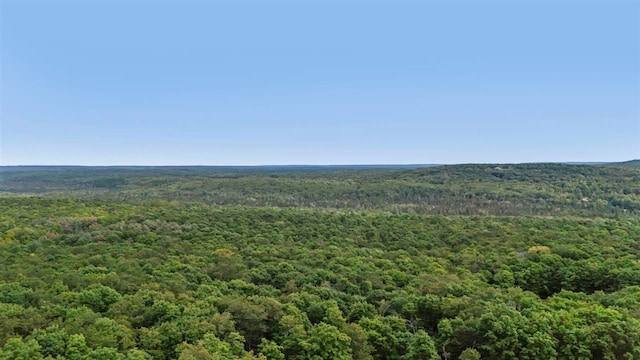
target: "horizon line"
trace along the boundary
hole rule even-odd
[[[389,166],[397,167],[402,166],[435,166],[458,165],[494,165],[498,164],[502,165],[543,164],[568,164],[572,165],[591,164],[604,164],[623,163],[635,161],[640,161],[640,157],[635,159],[611,161],[541,161],[519,162],[473,162],[439,163],[369,163],[321,164],[289,163],[291,164],[95,164],[91,165],[87,164],[8,164],[10,165],[0,164],[0,167],[351,167],[374,166],[380,167]]]

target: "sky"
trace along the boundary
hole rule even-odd
[[[208,165],[504,163],[579,161],[619,161],[640,158],[640,0],[493,0],[385,1],[367,0],[230,1],[96,0],[88,1],[0,0],[0,165]]]

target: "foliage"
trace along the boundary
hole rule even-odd
[[[486,170],[478,164],[453,168],[406,170],[361,169],[259,173],[209,173],[204,170],[178,178],[173,168],[153,175],[134,174],[120,182],[101,181],[97,184],[116,184],[114,189],[96,187],[88,197],[70,189],[64,196],[49,191],[61,181],[67,186],[79,170],[52,175],[41,196],[0,196],[0,339],[0,359],[136,359],[532,359],[640,359],[640,220],[634,210],[623,212],[609,207],[564,206],[561,212],[572,216],[519,216],[433,215],[409,211],[386,212],[380,210],[394,204],[398,184],[420,183],[434,191],[441,179],[443,188],[487,186],[486,172],[496,180],[483,196],[518,189],[517,205],[525,188],[551,186],[540,190],[550,203],[566,196],[555,192],[561,178],[573,192],[578,178],[569,165],[522,165]],[[266,196],[252,205],[267,205],[267,194],[279,193],[284,197],[289,183],[294,197],[308,194],[308,201],[282,207],[234,205],[218,206],[203,198],[196,201],[185,194],[205,191],[217,181],[226,182],[231,192],[241,188]],[[621,196],[637,201],[634,169],[579,167],[593,192],[608,193],[619,187]],[[351,182],[362,188],[361,205],[343,199],[337,189]],[[159,200],[144,193],[165,185],[160,197],[189,183],[193,190],[175,193],[179,201]],[[323,195],[320,209],[305,209],[320,191]],[[46,180],[27,170],[19,176],[33,176],[30,184]],[[20,177],[13,175],[1,185],[13,188]],[[474,213],[482,207],[469,206],[458,211]],[[388,189],[387,196],[372,190],[377,186]],[[527,208],[533,213],[545,212],[535,206]],[[374,174],[373,180],[364,180],[364,174]],[[267,177],[278,175],[270,186]],[[500,178],[490,173],[505,172]]]

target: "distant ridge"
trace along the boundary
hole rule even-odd
[[[623,166],[607,165],[574,165],[566,163],[489,164],[425,165],[327,165],[323,166],[301,165],[277,166],[74,166],[22,166],[0,167],[0,199],[4,196],[28,196],[106,200],[173,200],[219,205],[374,210],[440,215],[553,215],[602,216],[637,215],[640,211],[640,167],[630,165],[640,162],[623,162]]]
[[[610,163],[606,164],[607,166],[626,167],[640,167],[640,159],[633,159],[635,160],[631,160],[623,162]]]
[[[611,164],[607,162],[565,162],[561,164],[574,165],[586,165],[597,166]]]
[[[0,171],[7,171],[62,170],[97,170],[101,169],[124,170],[151,170],[155,169],[160,170],[176,170],[180,169],[189,170],[232,170],[314,170],[349,169],[415,169],[442,166],[471,165],[529,165],[552,164],[578,165],[599,166],[634,167],[640,167],[640,158],[621,162],[543,162],[485,163],[447,163],[437,164],[433,163],[427,164],[343,164],[335,165],[331,164],[321,165],[295,164],[281,165],[0,165]]]
[[[36,171],[51,170],[55,171],[70,170],[176,170],[278,170],[329,170],[352,169],[414,169],[441,166],[445,164],[356,164],[334,165],[305,165],[293,164],[291,165],[0,165],[0,171]]]

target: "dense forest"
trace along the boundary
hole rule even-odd
[[[434,166],[425,168],[399,167],[392,168],[360,167],[161,167],[154,168],[118,167],[0,167],[0,195],[25,194],[63,198],[133,200],[158,199],[199,202],[214,205],[242,205],[251,206],[380,210],[396,213],[411,213],[441,215],[547,215],[610,216],[629,212],[638,214],[640,210],[640,163],[628,162],[601,166],[573,165],[559,164],[477,165]]]
[[[640,359],[640,167],[630,163],[622,165],[510,164],[419,167],[162,167],[156,168],[0,167],[0,359],[121,359],[204,359],[467,359]]]

